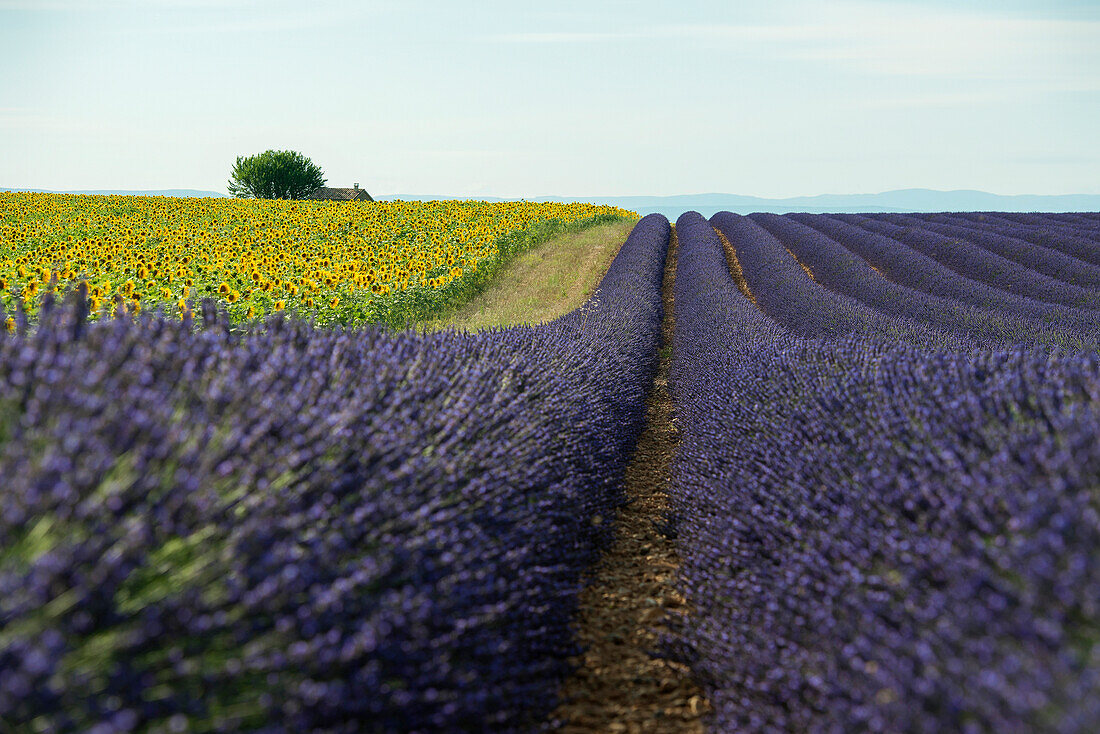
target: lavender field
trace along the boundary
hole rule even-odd
[[[616,535],[623,474],[643,425],[660,353],[662,323],[674,319],[669,379],[678,439],[667,488],[671,509],[660,525],[680,554],[675,580],[684,610],[661,620],[660,656],[682,664],[709,699],[702,725],[710,732],[1095,731],[1100,706],[1100,214],[736,215],[687,212],[675,224],[656,213],[640,219],[589,302],[552,323],[470,333],[321,328],[279,315],[242,331],[208,302],[194,321],[151,314],[89,322],[80,293],[43,306],[37,323],[13,313],[13,334],[0,336],[0,731],[73,732],[193,731],[340,732],[544,730],[577,654],[574,619],[585,574]],[[674,287],[661,299],[669,251],[675,256]]]
[[[668,648],[688,664],[712,696],[714,731],[1092,731],[1100,717],[1100,512],[1100,367],[1094,262],[1098,221],[1093,218],[1036,217],[1027,225],[991,216],[961,217],[716,215],[710,222],[691,212],[680,217],[672,389],[685,433],[672,482],[684,587],[695,612],[679,621]]]

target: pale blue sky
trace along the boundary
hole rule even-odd
[[[584,0],[444,2],[429,0],[256,0],[0,0],[0,187],[223,189],[234,157],[273,148],[298,149],[323,167],[332,186],[359,182],[373,193],[521,196],[655,195],[715,191],[766,196],[872,192],[904,187],[973,188],[1008,194],[1100,193],[1100,2],[801,0],[762,2]]]

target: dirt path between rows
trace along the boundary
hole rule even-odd
[[[566,681],[561,692],[562,702],[551,718],[565,723],[560,730],[567,733],[592,732],[702,733],[702,718],[710,709],[702,691],[690,678],[686,666],[652,657],[666,612],[683,612],[685,602],[672,585],[679,562],[674,541],[657,531],[668,505],[667,487],[672,459],[680,440],[667,385],[672,341],[676,239],[673,231],[663,282],[664,317],[659,369],[647,401],[647,423],[639,437],[636,452],[625,473],[625,487],[628,503],[618,512],[616,540],[590,572],[589,583],[580,595],[577,640],[586,650],[574,675]]]

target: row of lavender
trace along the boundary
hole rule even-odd
[[[1080,243],[1073,257],[1066,252],[1073,238],[1062,233],[1055,236],[1045,235],[1042,245],[1031,242],[1035,238],[1024,229],[978,221],[966,227],[943,227],[914,216],[881,214],[877,215],[838,215],[817,218],[822,220],[833,219],[855,225],[862,229],[880,234],[944,265],[963,277],[1034,300],[1066,307],[1093,310],[1100,308],[1100,296],[1095,285],[1094,271],[1095,245]]]
[[[1095,353],[1050,349],[1042,315],[1078,315],[1075,306],[1013,296],[992,286],[986,294],[1018,307],[1012,318],[997,322],[994,306],[947,295],[968,288],[957,272],[910,253],[910,291],[879,275],[904,246],[890,251],[873,224],[855,228],[841,219],[718,215],[709,222],[690,212],[679,219],[672,388],[682,427],[682,447],[673,474],[673,498],[683,563],[681,579],[694,613],[674,626],[668,649],[690,664],[713,698],[715,731],[1091,731],[1100,716],[1100,569],[1094,561],[1100,549],[1100,361]],[[880,259],[870,274],[819,234],[823,232]],[[755,303],[748,299],[732,277],[719,231],[731,244]],[[1085,339],[1088,321],[1045,320],[1056,333]]]
[[[825,246],[835,249],[841,247],[863,262],[856,265],[865,275],[869,266],[882,277],[869,284],[870,288],[887,288],[922,301],[921,293],[966,307],[977,308],[987,322],[996,321],[998,316],[1025,327],[1022,332],[1017,325],[1016,338],[1056,343],[1059,338],[1072,340],[1074,331],[1086,338],[1093,338],[1098,320],[1095,311],[1064,305],[1066,294],[1060,294],[1057,283],[1049,284],[1052,296],[1035,290],[1039,273],[1030,273],[1018,263],[1006,261],[966,240],[943,237],[918,228],[897,228],[867,217],[851,216],[791,215],[785,218],[815,229],[833,241]],[[1047,325],[1052,331],[1045,339],[1038,325]],[[1012,332],[1004,332],[1001,338],[1013,338]]]
[[[574,649],[569,626],[581,573],[607,538],[607,518],[621,500],[618,479],[643,417],[645,393],[654,370],[662,308],[659,289],[670,230],[666,219],[654,215],[639,222],[588,305],[548,325],[479,333],[394,334],[375,329],[332,331],[275,319],[257,334],[233,334],[208,310],[205,329],[162,318],[85,324],[71,307],[48,314],[33,334],[0,340],[0,718],[5,730],[122,732],[137,730],[306,732],[513,730],[525,728],[548,712]]]
[[[950,333],[964,334],[973,346],[1001,348],[1023,343],[1055,345],[1067,348],[1095,350],[1100,344],[1100,315],[1095,311],[1042,301],[967,278],[938,261],[906,247],[902,242],[828,217],[809,215],[783,216],[759,214],[744,222],[745,227],[759,226],[776,238],[795,258],[810,269],[817,284],[855,300],[876,311],[893,318],[912,319]],[[956,241],[944,241],[941,248],[972,264],[995,256],[971,244],[969,249]],[[1043,276],[1016,263],[1021,280],[1033,286],[1042,280]],[[1082,292],[1100,299],[1100,290],[1094,293],[1061,282],[1052,286],[1077,296]],[[988,263],[989,271],[1005,267],[998,263]],[[884,269],[876,270],[875,262],[883,263]],[[1077,262],[1083,271],[1088,263]],[[739,223],[726,219],[732,227]]]

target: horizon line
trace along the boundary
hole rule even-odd
[[[937,189],[922,187],[906,187],[879,191],[835,192],[781,196],[767,196],[720,191],[710,191],[669,194],[580,194],[574,195],[552,194],[520,195],[488,194],[429,194],[408,192],[371,194],[377,197],[432,197],[438,199],[501,199],[514,200],[555,198],[564,199],[598,199],[663,198],[723,196],[751,198],[766,201],[780,201],[835,196],[875,196],[911,192],[924,192],[942,194],[979,194],[1006,198],[1017,197],[1100,197],[1100,192],[1036,193],[1032,192],[1005,194],[979,189],[960,188],[956,189]],[[15,192],[71,194],[92,194],[103,191],[118,192],[122,194],[137,194],[161,191],[190,191],[232,198],[229,194],[213,189],[174,186],[156,188],[130,189],[111,187],[71,189],[49,189],[42,187],[0,187],[1,192]]]

